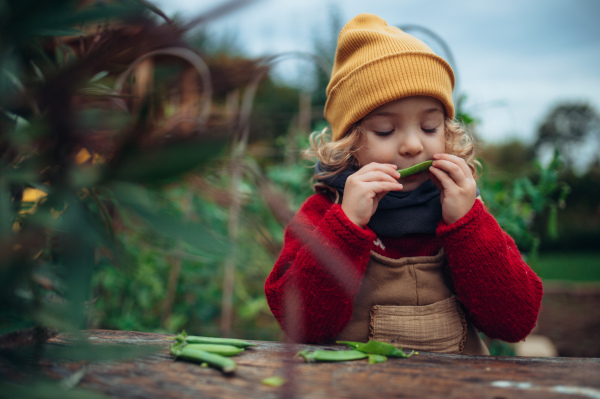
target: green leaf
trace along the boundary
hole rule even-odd
[[[201,255],[214,258],[223,256],[230,246],[228,240],[214,232],[212,228],[194,223],[156,210],[160,207],[150,199],[149,192],[141,186],[129,183],[116,182],[108,186],[117,200],[128,207],[139,216],[143,219],[143,221],[159,235],[175,240],[181,240],[193,246],[195,250],[200,251]]]
[[[551,239],[557,239],[558,237],[558,231],[557,222],[558,210],[556,204],[551,204],[548,219],[548,233]]]
[[[21,91],[24,92],[25,88],[23,84],[19,78],[14,74],[12,72],[5,68],[3,68],[2,71],[4,75],[8,78],[11,83]]]
[[[144,212],[138,209],[137,211],[144,219],[156,232],[165,236],[185,241],[196,249],[203,252],[203,255],[207,257],[219,257],[225,255],[230,246],[227,240],[213,232],[209,227],[178,220],[170,216],[162,214],[153,214]]]
[[[6,178],[0,172],[0,237],[7,237],[11,234],[13,218],[13,213],[11,212],[12,206],[11,194],[10,187]]]
[[[109,72],[107,71],[101,71],[95,75],[90,79],[89,83],[93,83],[98,81],[107,76]]]
[[[35,30],[31,33],[34,35],[47,36],[59,37],[66,36],[78,36],[86,33],[82,31],[74,28],[65,27],[63,28],[51,28]]]
[[[65,2],[64,4],[56,5],[47,4],[46,6],[34,7],[31,13],[21,20],[19,24],[13,24],[12,28],[17,41],[24,37],[40,35],[47,36],[65,36],[80,35],[81,31],[72,27],[83,24],[103,21],[115,18],[124,17],[134,15],[144,8],[138,4],[128,1],[129,4],[92,6],[84,7],[79,10],[75,9],[73,2]]]
[[[40,81],[43,82],[45,81],[45,78],[39,67],[31,60],[30,59],[30,63],[34,71],[34,72]]]
[[[110,179],[141,183],[150,183],[159,184],[173,181],[188,172],[217,157],[222,152],[225,142],[199,142],[197,143],[182,143],[170,144],[163,147],[147,150],[138,150],[128,153],[110,172]]]

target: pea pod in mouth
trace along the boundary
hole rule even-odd
[[[401,178],[404,178],[412,175],[418,173],[423,172],[429,169],[430,166],[432,166],[433,160],[429,160],[414,165],[410,167],[403,169],[397,171],[401,174]]]

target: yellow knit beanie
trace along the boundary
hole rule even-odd
[[[433,97],[441,101],[444,105],[447,117],[454,118],[454,109],[452,95],[455,79],[451,66],[421,41],[397,28],[388,25],[384,20],[373,14],[360,14],[348,22],[340,32],[331,79],[327,87],[327,100],[324,114],[331,127],[334,141],[343,137],[354,123],[359,121],[374,109],[391,101],[407,97],[421,95]]]

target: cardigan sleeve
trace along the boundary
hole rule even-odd
[[[543,288],[541,280],[524,261],[514,241],[499,225],[480,200],[476,200],[475,204],[469,213],[451,225],[446,225],[442,222],[438,225],[437,232],[445,251],[449,269],[459,301],[463,304],[475,326],[489,337],[511,342],[523,340],[529,334],[536,324],[543,294]]]
[[[348,219],[338,204],[332,204],[323,194],[315,194],[306,201],[285,230],[284,245],[277,261],[265,284],[265,294],[272,313],[282,328],[291,339],[300,342],[314,343],[325,342],[332,339],[341,332],[348,322],[352,313],[352,305],[365,272],[375,237],[375,233],[368,228],[360,228]]]

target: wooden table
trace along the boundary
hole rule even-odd
[[[369,365],[366,360],[337,363],[304,363],[293,355],[302,349],[331,349],[339,346],[322,346],[256,341],[257,347],[250,348],[234,358],[239,368],[233,375],[227,376],[214,369],[181,361],[174,361],[168,351],[173,335],[119,331],[93,330],[88,332],[90,342],[129,345],[157,345],[160,349],[154,354],[129,361],[99,361],[86,364],[79,362],[50,362],[43,367],[51,376],[67,379],[83,367],[86,371],[77,386],[98,391],[117,398],[306,398],[502,398],[556,398],[560,397],[600,399],[600,358],[550,358],[476,357],[424,353],[405,359],[389,359],[384,363]],[[264,378],[277,375],[286,378],[287,383],[280,387],[267,386],[261,383]],[[51,344],[68,344],[68,339],[60,335],[49,340]]]

